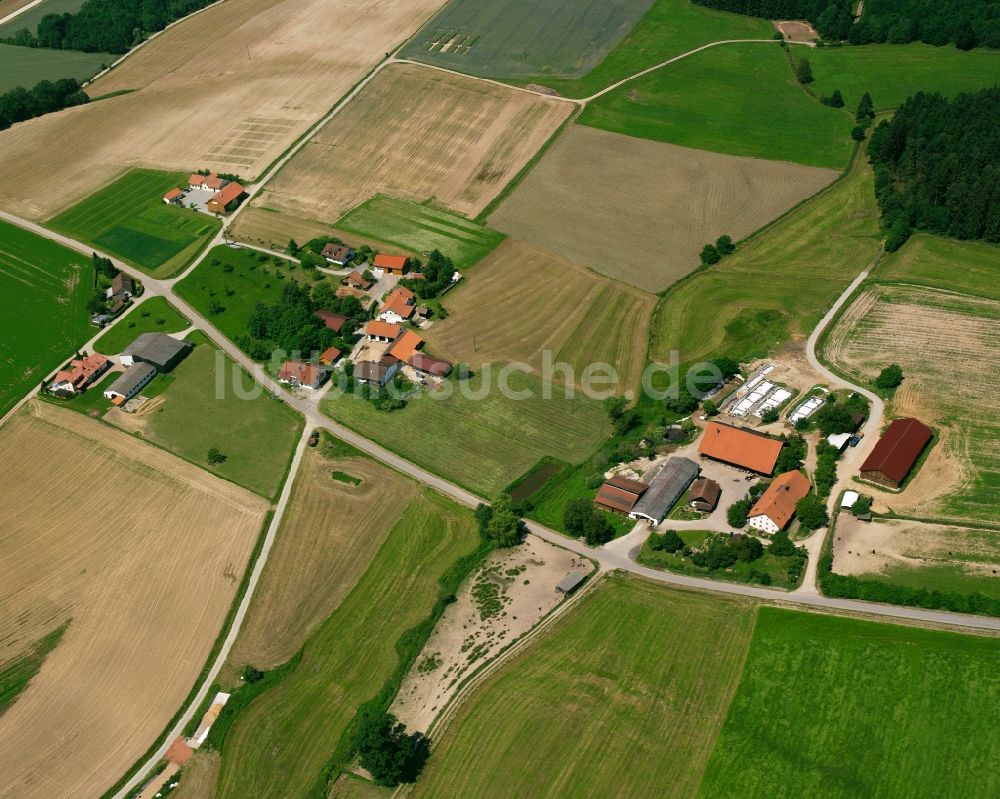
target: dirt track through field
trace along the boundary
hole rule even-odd
[[[575,124],[566,131],[519,186],[489,218],[489,224],[499,230],[645,290],[660,291],[698,266],[701,247],[724,233],[736,240],[748,235],[834,180],[838,174],[831,170],[717,154],[634,138]]]
[[[490,202],[538,150],[572,110],[572,105],[490,83],[409,64],[395,64],[382,71],[337,118],[320,130],[274,179],[257,203],[295,216],[330,223],[378,191],[418,202],[429,198],[472,217]]]
[[[91,97],[133,89],[126,94],[15,125],[0,137],[0,207],[33,219],[41,219],[95,191],[131,165],[188,171],[202,166],[254,178],[348,90],[444,3],[437,0],[229,0],[172,27],[87,88]],[[49,178],[59,174],[57,188]]]
[[[77,414],[35,401],[0,431],[0,471],[8,493],[19,500],[0,507],[0,664],[16,654],[25,644],[69,619],[69,628],[32,683],[0,719],[0,797],[7,799],[52,799],[100,795],[147,749],[188,694],[221,628],[263,521],[266,505],[252,494],[144,443]]]

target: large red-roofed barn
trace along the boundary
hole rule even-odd
[[[923,451],[934,435],[929,428],[914,418],[900,418],[892,422],[861,467],[860,474],[863,479],[893,488],[899,488]]]

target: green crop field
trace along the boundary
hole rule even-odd
[[[466,268],[477,262],[496,247],[503,239],[504,235],[480,224],[440,209],[382,195],[377,195],[349,212],[336,223],[335,227],[346,232],[383,241],[407,251],[426,253],[436,249],[452,259],[457,267]]]
[[[697,272],[671,287],[657,308],[652,322],[650,357],[666,363],[675,350],[683,364],[724,354],[742,360],[762,356],[794,335],[804,338],[853,279],[872,263],[879,249],[879,231],[871,171],[862,155],[857,156],[850,173],[747,241],[719,264]]]
[[[500,366],[495,364],[488,383],[482,371],[465,384],[453,379],[446,384],[453,395],[439,400],[433,394],[421,393],[400,410],[389,412],[376,410],[371,403],[351,393],[324,401],[321,408],[327,415],[415,463],[487,498],[493,497],[546,454],[572,463],[587,457],[611,432],[600,402],[581,395],[568,399],[560,388],[553,388],[549,399],[544,398],[545,387],[539,378],[515,370],[507,381],[512,392],[529,392],[531,396],[521,400],[505,396],[500,386]]]
[[[266,497],[274,498],[280,489],[303,424],[298,414],[257,386],[247,374],[221,353],[199,331],[187,337],[197,345],[169,375],[157,377],[149,386],[155,390],[158,381],[169,378],[168,384],[159,395],[164,402],[146,416],[139,413],[140,430],[146,438],[222,477],[244,486]],[[225,462],[211,467],[207,462],[207,452],[214,446],[227,457]]]
[[[412,796],[422,798],[501,797],[686,797],[694,794],[739,676],[753,627],[754,604],[716,595],[685,593],[627,577],[611,577],[472,693],[444,732]]]
[[[0,316],[0,417],[33,387],[64,363],[97,330],[89,326],[86,306],[94,287],[94,274],[90,259],[16,226],[0,221],[0,296],[3,300],[4,311]]]
[[[37,5],[23,11],[10,21],[0,25],[0,39],[12,36],[21,29],[26,29],[34,33],[39,22],[45,15],[71,13],[77,11],[83,4],[85,0],[45,0]],[[7,14],[0,12],[3,17]]]
[[[0,94],[18,86],[31,88],[41,80],[55,81],[63,78],[72,77],[82,82],[90,78],[102,69],[102,65],[112,63],[116,56],[102,53],[87,53],[75,51],[40,49],[0,44]]]
[[[178,295],[211,320],[212,324],[232,340],[247,332],[248,321],[258,301],[268,304],[277,303],[286,280],[304,281],[310,285],[320,282],[312,278],[319,273],[309,273],[282,259],[245,249],[235,249],[221,245],[214,248],[192,272],[175,286]],[[334,288],[340,287],[339,278],[323,277]],[[213,301],[222,306],[223,310],[214,314],[209,310]]]
[[[847,798],[868,797],[923,798],[993,796],[1000,794],[1000,773],[988,766],[1000,760],[1000,740],[995,712],[1000,700],[1000,640],[790,611],[761,607],[742,678],[706,770],[699,795],[708,798],[757,796]]]
[[[828,108],[805,92],[797,83],[784,51],[776,44],[730,44],[709,49],[629,83],[588,104],[579,119],[581,123],[618,133],[712,151],[838,169],[844,169],[850,157],[853,116],[840,109]],[[794,56],[805,54],[805,48],[791,48]]]
[[[1000,300],[1000,246],[980,242],[962,241],[926,234],[916,234],[911,237],[901,249],[884,257],[873,276],[879,280],[906,282]]]
[[[576,79],[557,78],[549,75],[542,75],[516,80],[518,84],[541,83],[554,89],[564,96],[578,98],[590,96],[620,80],[659,63],[713,41],[740,39],[771,39],[775,30],[767,21],[738,14],[718,11],[694,4],[688,0],[656,0],[634,29],[615,46],[602,61],[585,75]]]
[[[220,227],[220,222],[209,215],[164,204],[161,196],[171,188],[186,185],[187,175],[134,168],[111,184],[49,220],[47,224],[54,229],[92,245],[113,256],[120,258],[158,278],[169,277],[188,264]]]
[[[611,48],[629,32],[652,4],[652,0],[620,0],[610,3],[605,0],[457,0],[448,4],[414,35],[403,51],[405,57],[480,76],[511,78],[542,74],[578,78],[596,65]]]
[[[848,110],[853,112],[865,90],[870,92],[877,110],[895,109],[908,97],[919,91],[939,93],[950,96],[991,86],[1000,82],[1000,52],[986,48],[964,51],[951,47],[937,47],[916,43],[903,46],[872,45],[857,47],[819,47],[808,54],[815,81],[809,88],[818,96],[829,95],[836,89],[841,90]]]
[[[400,517],[364,574],[339,606],[307,641],[300,662],[282,681],[252,702],[238,718],[226,737],[222,749],[222,766],[215,796],[219,799],[244,799],[248,797],[326,795],[309,791],[320,784],[321,770],[334,753],[358,706],[376,696],[398,665],[397,639],[428,616],[439,592],[438,579],[460,557],[475,550],[479,538],[471,513],[428,489],[416,500],[400,507]]]
[[[186,329],[191,323],[163,297],[155,296],[144,301],[113,325],[94,345],[94,351],[106,354],[116,354],[120,352],[138,336],[146,332],[176,333]]]

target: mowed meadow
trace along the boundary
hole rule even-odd
[[[634,138],[573,124],[545,154],[536,167],[489,217],[489,224],[505,233],[571,259],[601,273],[649,291],[661,291],[698,266],[701,247],[724,233],[739,241],[833,181],[837,172],[787,163],[729,156]]]
[[[886,364],[897,363],[903,368],[904,381],[891,400],[892,413],[897,416],[914,416],[937,430],[942,439],[912,482],[900,496],[886,495],[882,501],[897,510],[938,518],[992,522],[997,520],[995,499],[1000,488],[1000,421],[993,412],[1000,389],[1000,379],[995,370],[980,367],[1000,360],[1000,301],[912,285],[876,284],[866,288],[840,318],[823,345],[823,358],[861,384],[870,384]],[[1000,256],[994,262],[992,286],[1000,279]],[[957,243],[953,268],[961,269],[961,245]]]
[[[348,0],[244,0],[220,3],[171,27],[88,87],[91,97],[129,92],[16,125],[0,137],[0,208],[33,219],[42,219],[106,186],[127,165],[185,172],[204,167],[254,179],[380,61],[443,4],[443,0],[394,0],[361,6]],[[52,190],[51,175],[59,174],[59,191]]]
[[[14,225],[0,221],[0,291],[5,307],[0,319],[0,417],[53,371],[67,361],[91,334],[86,305],[94,289],[94,271],[90,259]]]
[[[479,370],[484,363],[525,363],[541,373],[546,351],[552,363],[570,364],[574,374],[570,379],[578,383],[589,365],[602,363],[612,365],[618,376],[614,394],[637,389],[644,362],[649,321],[656,297],[597,275],[568,260],[510,238],[477,265],[470,275],[443,299],[449,314],[423,331],[429,351],[454,362],[464,362]]]
[[[59,796],[100,796],[153,744],[184,701],[208,657],[230,607],[268,510],[263,500],[135,438],[71,412],[34,401],[0,429],[0,463],[7,492],[18,499],[0,508],[0,569],[4,576],[0,590],[0,669],[45,635],[68,623],[60,641],[44,660],[36,677],[0,718],[0,767],[6,792],[21,799],[52,799],[57,784]]]
[[[108,186],[47,221],[49,227],[97,248],[157,277],[169,277],[189,263],[220,227],[219,221],[210,215],[189,209],[166,205],[161,199],[170,188],[187,186],[188,173],[130,170]]]
[[[572,104],[415,65],[397,64],[382,70],[343,111],[311,137],[307,145],[279,172],[254,204],[297,217],[330,223],[377,192],[419,202],[430,199],[460,213],[475,217],[522,168],[574,109]]]

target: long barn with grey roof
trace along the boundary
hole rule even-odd
[[[675,457],[668,460],[650,483],[648,488],[632,509],[629,516],[634,519],[644,518],[658,525],[699,473],[700,467],[695,462],[683,457]]]
[[[193,346],[191,342],[177,339],[163,333],[151,332],[138,336],[121,354],[121,363],[126,366],[139,362],[150,364],[160,371],[168,371],[179,363]]]

